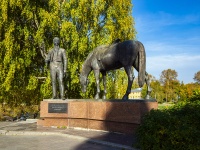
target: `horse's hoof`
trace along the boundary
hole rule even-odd
[[[106,98],[106,96],[103,96],[102,99],[105,100]]]
[[[100,99],[98,94],[97,96],[96,94],[95,99]]]
[[[124,100],[128,100],[128,96],[126,95],[124,95],[122,99]]]
[[[144,98],[146,99],[150,99],[150,96],[148,95]]]

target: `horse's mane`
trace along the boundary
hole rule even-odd
[[[104,50],[108,48],[110,46],[108,45],[101,45],[97,47],[92,51],[94,52]]]
[[[85,60],[91,59],[89,58],[93,55],[94,51],[90,52]]]

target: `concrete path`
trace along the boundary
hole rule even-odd
[[[63,135],[3,135],[5,136],[0,136],[0,142],[1,140],[0,146],[0,150],[121,150],[121,148],[117,147],[112,147],[112,146],[95,143],[89,142],[85,139],[76,138],[61,136]]]
[[[91,131],[79,129],[64,129],[52,128],[38,127],[35,120],[30,119],[26,121],[14,122],[0,122],[0,150],[50,150],[48,149],[55,150],[95,150],[137,150],[132,147],[135,141],[134,135],[127,135],[115,133],[106,132],[98,131]]]

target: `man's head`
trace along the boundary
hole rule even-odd
[[[59,46],[60,42],[60,39],[57,37],[56,36],[53,40],[53,42],[55,46]]]

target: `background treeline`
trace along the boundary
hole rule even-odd
[[[188,101],[191,97],[192,97],[195,92],[200,92],[200,71],[194,74],[194,83],[192,83],[184,84],[184,83],[179,81],[178,78],[178,74],[175,70],[171,69],[167,69],[162,71],[159,79],[157,79],[151,75],[149,75],[149,76],[151,80],[151,84],[152,90],[151,97],[157,99],[157,100],[159,103],[170,102],[175,103],[183,101],[182,102]],[[145,85],[142,92],[143,96],[145,96],[146,92],[146,88]]]

